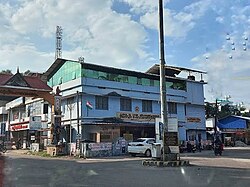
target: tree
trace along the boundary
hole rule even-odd
[[[23,75],[28,75],[32,72],[29,70],[28,70],[24,72]]]
[[[5,74],[11,74],[12,76],[12,71],[8,69],[4,70],[3,69],[0,73]]]
[[[220,119],[231,115],[235,115],[240,116],[242,115],[240,111],[236,106],[230,104],[222,105],[221,107],[219,103],[218,105],[217,118]],[[206,114],[206,118],[215,117],[216,115],[216,105],[213,103],[206,103],[205,108]]]
[[[214,105],[211,103],[207,102],[205,106],[205,108],[206,118],[210,118],[215,116],[216,114],[216,109],[215,105]]]

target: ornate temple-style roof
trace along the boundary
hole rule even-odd
[[[51,103],[54,103],[53,98],[50,93],[52,90],[52,88],[48,86],[45,82],[42,81],[40,77],[34,76],[23,76],[18,70],[17,73],[13,75],[11,74],[1,74],[0,72],[0,99],[3,99],[10,96],[13,97],[13,96],[18,97],[28,97],[43,98]]]

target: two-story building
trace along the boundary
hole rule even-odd
[[[45,73],[48,81],[48,85],[54,89],[59,88],[62,99],[61,103],[62,117],[61,122],[63,129],[61,135],[68,142],[75,142],[77,137],[98,142],[107,142],[113,141],[119,137],[123,137],[129,140],[135,139],[139,137],[155,137],[155,118],[160,117],[160,91],[159,66],[155,65],[146,72],[131,71],[127,70],[64,59],[57,59]],[[186,71],[204,73],[202,72],[183,68],[171,67],[167,66],[166,71],[167,100],[168,116],[177,118],[178,122],[179,140],[191,140],[206,139],[205,113],[204,100],[204,93],[203,89],[204,81],[196,81],[194,76],[190,76],[185,78],[177,77],[181,71]]]

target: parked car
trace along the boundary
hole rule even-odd
[[[131,141],[128,145],[128,153],[133,156],[135,156],[137,154],[143,154],[148,157],[152,156],[151,155],[152,149],[152,144],[155,143],[155,138],[138,138],[136,141],[132,142]]]

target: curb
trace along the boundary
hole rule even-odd
[[[190,164],[188,160],[171,161],[162,161],[148,160],[144,160],[143,162],[142,160],[142,165],[145,166],[150,166],[165,167],[175,167],[186,166],[190,166]]]

